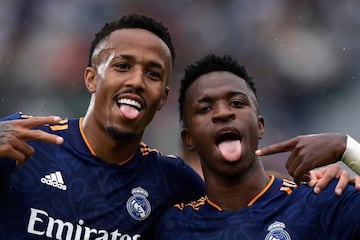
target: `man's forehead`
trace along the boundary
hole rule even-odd
[[[216,93],[221,91],[218,90],[237,92],[252,92],[245,80],[238,76],[230,72],[222,71],[217,71],[204,74],[199,77],[190,85],[189,90],[191,89],[195,90],[198,94],[204,92],[212,92]]]
[[[113,43],[114,47],[120,45],[124,44],[138,46],[143,46],[148,48],[150,47],[156,49],[163,48],[160,50],[166,51],[169,56],[171,56],[171,52],[169,47],[165,42],[164,40],[154,33],[148,30],[140,28],[125,28],[121,29],[118,29],[109,34],[108,39],[108,41]]]
[[[230,72],[224,71],[215,71],[199,76],[189,87],[187,93],[189,100],[197,102],[213,100],[217,98],[221,98],[226,97],[233,96],[237,94],[241,95],[246,96],[257,106],[257,99],[254,93],[246,81],[241,77]]]
[[[113,51],[114,50],[116,51],[116,55],[133,55],[145,50],[161,61],[165,61],[165,64],[171,64],[172,60],[171,57],[171,53],[169,48],[163,40],[155,34],[149,31],[144,29],[131,28],[129,29],[119,29],[112,32],[97,45],[93,52],[93,59],[97,56],[103,52],[108,53],[109,50]]]

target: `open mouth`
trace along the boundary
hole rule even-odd
[[[124,117],[130,120],[133,120],[139,117],[140,113],[140,112],[143,108],[142,104],[139,102],[135,100],[128,98],[119,98],[116,103],[119,108],[120,111]]]
[[[139,111],[141,111],[142,107],[142,105],[137,101],[130,99],[126,98],[122,98],[118,100],[117,99],[117,104],[120,108],[121,105],[127,105],[132,107]]]
[[[223,142],[228,141],[235,141],[239,140],[239,141],[241,140],[241,136],[239,134],[232,131],[227,131],[223,132],[216,137],[216,145],[218,145]]]

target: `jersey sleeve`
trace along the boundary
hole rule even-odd
[[[175,239],[190,239],[192,238],[187,238],[187,231],[186,226],[184,230],[183,226],[186,225],[186,222],[189,222],[187,218],[182,218],[182,215],[180,214],[178,209],[174,207],[168,209],[162,216],[154,225],[153,231],[152,234],[152,239],[160,240],[164,239],[165,240],[176,238]],[[179,224],[177,223],[181,222],[184,224]],[[180,231],[182,234],[178,234]]]
[[[173,155],[169,155],[161,158],[165,161],[162,161],[158,167],[164,169],[160,171],[164,174],[163,177],[167,181],[167,185],[163,187],[168,189],[166,191],[172,192],[170,202],[170,206],[182,202],[188,202],[196,200],[205,194],[205,185],[203,180],[197,172],[181,158]]]
[[[23,113],[19,112],[13,114],[11,115],[10,115],[0,118],[0,122],[11,120],[14,120],[24,118],[21,116],[25,116]]]
[[[182,192],[183,196],[179,200],[183,201],[188,202],[196,200],[205,195],[205,188],[204,181],[196,171],[190,166],[181,159],[181,164],[180,169],[181,167],[180,175],[181,181],[179,181],[182,186],[181,185],[181,189],[185,190]],[[178,202],[180,201],[175,201]]]

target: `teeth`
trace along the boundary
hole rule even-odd
[[[141,109],[141,104],[138,102],[134,100],[123,98],[121,99],[120,99],[116,102],[119,104],[124,104],[136,107],[137,109]]]

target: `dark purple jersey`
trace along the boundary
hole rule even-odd
[[[204,186],[202,178],[179,158],[174,156],[165,156],[141,143],[132,159],[123,165],[109,164],[96,157],[91,152],[91,148],[82,132],[82,118],[65,120],[56,125],[40,127],[45,131],[62,136],[65,140],[61,146],[40,141],[28,141],[35,149],[33,156],[25,161],[24,167],[17,167],[14,160],[6,158],[0,158],[0,239],[14,240],[31,239],[53,239],[76,240],[84,239],[123,240],[146,239],[153,224],[165,210],[177,202],[197,199],[204,194]],[[1,120],[28,118],[29,117],[19,113]]]

